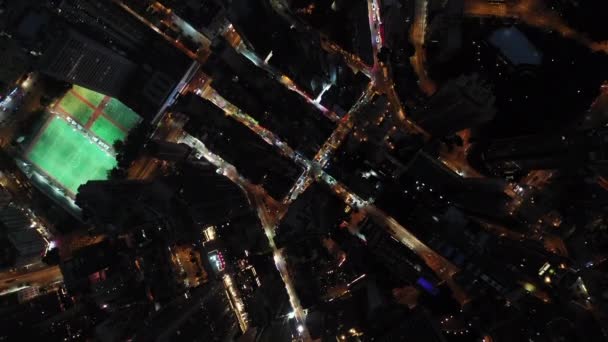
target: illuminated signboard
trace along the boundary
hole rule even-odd
[[[225,262],[223,256],[221,252],[217,250],[215,250],[208,253],[208,258],[212,267],[216,273],[222,272],[225,268]]]

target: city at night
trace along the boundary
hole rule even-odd
[[[0,0],[0,342],[58,341],[149,342],[608,342],[608,0]]]

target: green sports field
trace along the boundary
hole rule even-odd
[[[34,137],[25,157],[42,173],[69,192],[68,196],[73,197],[77,192],[79,186],[90,180],[101,180],[107,178],[107,172],[116,165],[116,160],[112,151],[106,151],[101,145],[110,146],[116,141],[125,139],[129,130],[135,126],[141,119],[137,114],[119,101],[107,96],[79,86],[74,86],[57,103],[51,111],[50,116],[40,132]],[[71,119],[81,126],[67,122]]]
[[[59,107],[65,112],[69,113],[76,121],[82,125],[85,125],[92,116],[95,110],[80,100],[77,96],[70,92],[68,92],[61,100],[59,103]]]
[[[133,128],[141,119],[136,113],[116,99],[112,98],[107,103],[104,109],[104,115],[108,117],[127,131]]]
[[[75,85],[57,104],[55,108],[58,112],[68,115],[109,145],[113,145],[118,140],[123,140],[129,131],[141,121],[139,115],[116,99],[103,95],[92,90]]]
[[[36,139],[27,156],[31,162],[72,193],[76,194],[79,186],[90,180],[107,179],[107,171],[113,168],[116,164],[115,158],[96,144],[82,132],[72,126],[60,116],[53,116],[44,130]]]
[[[96,92],[92,90],[75,85],[71,89],[77,93],[89,102],[94,106],[98,106],[101,102],[104,99],[105,95]]]
[[[100,116],[95,121],[90,128],[93,133],[100,138],[107,142],[112,143],[118,140],[124,140],[127,133],[117,128],[114,124],[104,117]]]

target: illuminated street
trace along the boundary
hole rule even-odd
[[[412,65],[416,73],[421,90],[428,96],[432,95],[436,90],[437,86],[427,74],[426,65],[425,39],[427,27],[427,22],[428,0],[415,0],[415,15],[413,24],[410,33],[410,40],[415,48],[415,54],[411,58]]]
[[[236,40],[240,43],[233,47],[257,66],[268,72],[276,80],[290,90],[295,92],[302,97],[309,103],[313,105],[332,121],[338,121],[339,117],[334,113],[330,111],[319,103],[321,102],[314,98],[298,87],[288,76],[281,74],[264,60],[263,60],[253,52],[249,50],[243,45],[241,40],[237,38]],[[318,95],[322,97],[322,94]],[[231,34],[236,34],[236,32]]]
[[[176,341],[245,342],[482,341],[599,342],[608,339],[608,254],[608,36],[605,27],[608,4],[576,1],[506,0],[229,0],[184,1],[176,0],[27,0],[22,2],[0,1],[0,322],[1,341]]]
[[[608,54],[608,41],[598,42],[592,40],[586,35],[572,28],[557,14],[553,12],[548,8],[539,0],[517,0],[512,3],[490,3],[478,0],[467,0],[465,3],[465,13],[470,16],[487,16],[503,18],[514,18],[522,21],[532,26],[555,31],[566,38],[572,39],[594,51]]]
[[[265,203],[273,201],[261,188],[251,184],[240,176],[232,165],[228,164],[218,156],[209,151],[204,144],[194,137],[184,134],[180,141],[190,146],[200,153],[206,159],[215,165],[221,173],[230,179],[247,192],[255,206],[265,234],[273,251],[274,259],[277,269],[280,273],[286,289],[292,309],[299,324],[305,322],[306,316],[301,306],[293,285],[288,271],[286,267],[286,262],[281,252],[276,246],[274,242],[274,229],[277,223],[276,218],[276,210],[271,213]],[[307,333],[304,329],[302,333],[303,338],[306,339]]]
[[[249,128],[260,136],[263,140],[279,149],[281,153],[303,166],[312,173],[313,177],[322,181],[329,185],[337,195],[343,198],[347,204],[357,207],[368,207],[367,203],[351,192],[343,185],[338,182],[324,171],[322,162],[331,156],[331,152],[319,152],[317,156],[326,156],[318,162],[307,160],[294,151],[271,132],[260,126],[249,116],[222,98],[210,87],[197,92]],[[449,281],[453,271],[445,271],[454,267],[418,240],[403,227],[398,224],[394,219],[386,216],[372,206],[368,208],[378,217],[395,237],[419,255],[442,279]],[[400,101],[390,83],[386,67],[376,61],[376,75],[373,79],[374,85],[386,91],[392,106],[400,119],[410,129],[417,133],[424,132],[406,118]],[[372,32],[374,50],[377,51],[383,46],[379,28],[380,18],[379,9],[374,0],[370,0],[367,5],[370,12],[370,28]],[[292,202],[298,195],[303,192],[311,182],[305,180],[299,182],[291,192],[290,198]],[[205,155],[210,155],[203,150],[202,143],[191,143],[194,138],[190,137],[182,141],[195,148]],[[339,146],[340,139],[333,138],[334,142],[323,146],[328,149],[332,146]],[[219,161],[218,156],[213,156],[209,161],[221,163],[215,166],[219,167],[224,161]],[[361,98],[353,107],[359,107],[365,98]],[[343,131],[348,124],[339,126],[338,132]],[[289,82],[285,85],[293,89],[298,89]],[[345,132],[338,135],[342,139],[346,136]],[[267,65],[262,68],[272,71]],[[255,64],[259,66],[265,65],[264,63]],[[239,175],[232,180],[240,179]],[[292,304],[298,302],[291,299]],[[228,167],[228,170],[233,170],[233,167]],[[453,286],[451,280],[448,285]],[[456,289],[455,293],[460,292]]]
[[[208,99],[222,109],[229,115],[233,115],[238,120],[255,132],[268,143],[278,148],[286,156],[290,157],[297,163],[301,164],[312,173],[313,177],[328,184],[334,191],[339,196],[348,204],[355,207],[359,207],[373,213],[387,228],[396,238],[419,255],[442,279],[449,281],[455,270],[454,266],[449,263],[423,244],[392,218],[388,217],[376,208],[349,191],[346,187],[338,182],[332,177],[324,171],[322,165],[317,162],[308,160],[297,154],[286,144],[276,137],[269,131],[258,125],[247,115],[223,99],[209,88],[202,92]],[[299,182],[298,186],[291,191],[292,194],[298,194],[303,192],[308,183],[307,181]],[[209,160],[213,162],[218,160],[217,155]],[[185,142],[189,141],[194,138],[188,138]],[[450,286],[455,285],[451,282],[448,282]],[[202,145],[198,143],[192,147]],[[228,167],[229,171],[234,167]],[[290,199],[295,197],[291,194]],[[455,293],[460,292],[456,289]],[[340,144],[332,144],[336,146]]]
[[[374,58],[374,62],[372,79],[372,83],[378,92],[386,94],[388,98],[392,111],[398,120],[399,125],[407,132],[415,134],[420,134],[426,137],[427,133],[408,118],[404,108],[395,90],[389,66],[378,60],[377,56],[383,44],[381,16],[379,6],[375,0],[367,0],[369,15],[368,13]]]
[[[50,267],[45,267],[31,271],[6,272],[0,273],[0,292],[9,291],[13,288],[24,286],[47,286],[52,283],[61,281],[63,278],[59,267],[54,266]]]

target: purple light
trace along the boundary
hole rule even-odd
[[[424,278],[420,277],[417,281],[417,284],[423,288],[426,291],[431,294],[435,296],[439,294],[439,290],[429,281]]]

